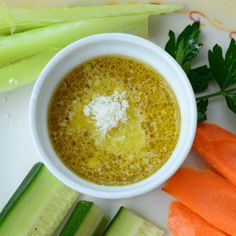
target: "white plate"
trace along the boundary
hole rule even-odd
[[[0,95],[0,210],[2,209],[10,197],[16,189],[33,164],[39,160],[39,156],[34,147],[29,133],[28,116],[28,110],[29,100],[33,85],[31,85],[6,93]],[[187,24],[192,23],[190,16],[195,19],[200,18],[203,24],[202,31],[202,41],[205,45],[195,65],[200,65],[206,63],[207,49],[211,48],[216,43],[220,44],[223,48],[227,47],[231,36],[236,36],[236,28],[234,24],[236,21],[236,5],[234,0],[199,0],[197,1],[181,0],[185,6],[185,11],[181,13],[150,17],[150,40],[164,48],[167,39],[168,31],[171,29],[176,32],[180,32]],[[173,199],[159,189],[156,189],[149,193],[135,198],[120,200],[103,200],[94,198],[87,196],[82,196],[81,198],[93,201],[104,210],[108,217],[112,217],[121,205],[125,206],[135,211],[152,222],[158,225],[166,231],[166,235],[171,235],[167,226],[167,220],[169,205]],[[208,118],[209,122],[215,122],[236,133],[236,115],[231,112],[226,108],[225,102],[221,97],[210,101],[208,112]],[[40,0],[36,1],[30,0],[6,0],[6,2],[15,5],[32,5],[32,1],[36,5],[40,6],[55,5],[73,5],[79,2],[78,0],[60,1],[53,0],[53,1]],[[206,167],[206,164],[202,161],[192,151],[184,165],[199,167]],[[210,86],[210,90],[215,90],[218,88],[214,84]]]

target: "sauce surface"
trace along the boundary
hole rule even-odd
[[[105,185],[126,185],[140,181],[154,174],[168,159],[171,155],[177,143],[180,130],[180,114],[178,104],[173,92],[162,76],[148,66],[138,61],[129,58],[117,56],[105,56],[92,59],[82,64],[71,71],[60,83],[56,89],[52,97],[48,112],[48,127],[50,139],[55,151],[64,164],[71,170],[79,176],[94,183]],[[115,91],[125,92],[125,98],[128,102],[127,115],[127,119],[107,132],[107,134],[102,136],[96,126],[95,120],[89,117],[84,114],[84,107],[88,105],[94,98],[101,96],[111,96]]]

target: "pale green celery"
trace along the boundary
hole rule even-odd
[[[30,31],[12,36],[3,37],[10,39],[11,43],[7,44],[10,46],[4,50],[5,55],[12,54],[14,59],[14,52],[18,52],[17,56],[18,60],[22,57],[28,57],[1,68],[0,69],[0,92],[11,90],[28,84],[37,79],[38,76],[43,68],[47,63],[60,49],[62,47],[69,43],[68,39],[73,41],[89,34],[95,33],[117,31],[131,33],[144,37],[148,37],[148,23],[147,16],[128,17],[114,18],[107,21],[102,20],[99,24],[90,21],[84,24],[72,23],[70,27],[66,24],[61,25],[59,30],[59,25],[40,29],[33,33]],[[30,48],[28,48],[28,44],[23,42],[28,38],[30,41]],[[0,53],[0,61],[5,58]],[[81,33],[75,33],[77,38],[74,37],[74,30]],[[41,44],[40,39],[47,43],[42,45]],[[96,27],[100,26],[104,23],[103,27],[97,29]],[[91,27],[90,31],[85,27]],[[57,46],[58,48],[49,48]],[[110,22],[109,26],[105,25]],[[14,46],[14,50],[10,45]],[[4,49],[1,45],[0,48]],[[56,31],[52,30],[56,28]],[[0,45],[2,43],[0,39]],[[3,50],[0,51],[2,54]]]
[[[103,5],[101,6],[89,6],[69,8],[13,8],[4,6],[0,7],[0,22],[0,34],[9,34],[15,32],[19,32],[35,28],[46,26],[57,23],[64,23],[70,21],[82,20],[90,18],[100,18],[120,16],[139,15],[153,15],[167,13],[182,9],[180,4],[172,4],[160,5],[144,3],[131,3],[129,4]]]
[[[60,49],[61,48],[51,48],[41,53],[9,65],[5,67],[0,68],[0,92],[4,92],[10,90],[26,85],[37,79],[38,76],[43,68],[48,62]]]
[[[72,22],[62,24],[58,24],[46,27],[36,29],[28,31],[22,33],[18,33],[10,36],[6,36],[0,39],[0,67],[4,66],[13,62],[27,57],[32,56],[45,50],[51,47],[63,47],[77,40],[90,35],[99,33],[116,32],[122,32],[134,34],[143,37],[148,37],[148,21],[147,16],[138,15],[136,16],[115,17],[109,18],[91,19],[82,21]]]

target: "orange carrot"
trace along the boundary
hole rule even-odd
[[[212,225],[217,228],[230,235],[236,236],[236,188],[230,183],[222,177],[208,170],[198,170],[190,168],[181,168],[168,180],[163,189],[168,193],[180,200],[179,201],[199,215]]]
[[[200,155],[213,167],[233,184],[236,186],[236,135],[216,125],[212,124],[206,124],[202,124],[198,126],[195,139],[193,146]]]
[[[170,207],[170,210],[168,220],[168,225],[171,231],[173,236],[205,236],[227,236],[227,234],[226,234],[215,228],[215,227],[211,225],[200,216],[179,202],[173,202]]]

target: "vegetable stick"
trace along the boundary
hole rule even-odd
[[[177,198],[180,202],[194,211],[211,224],[222,231],[231,235],[236,236],[236,225],[235,221],[236,217],[236,188],[230,183],[222,177],[208,170],[198,170],[190,168],[180,168],[175,174],[175,175],[168,180],[163,189],[166,192]]]
[[[43,164],[39,162],[34,165],[12,196],[0,214],[0,236],[27,236],[32,235],[37,236],[54,235],[54,233],[77,200],[79,195],[79,193],[69,188],[51,174]]]
[[[69,8],[21,8],[7,7],[0,4],[0,33],[5,35],[16,32],[20,32],[35,28],[46,26],[57,23],[64,23],[69,21],[73,21],[82,20],[90,18],[100,18],[120,16],[139,15],[153,15],[167,13],[182,9],[180,4],[172,4],[160,5],[144,3],[130,3],[128,4],[102,5],[103,6],[89,6]]]
[[[38,76],[43,68],[47,63],[60,49],[61,48],[51,48],[41,53],[31,57],[24,59],[12,64],[2,68],[0,68],[0,92],[4,92],[10,90],[23,86],[32,82],[37,79]]]
[[[147,37],[148,31],[148,21],[147,16],[137,15],[139,16],[120,17],[93,19],[83,21],[52,25],[52,26],[40,28],[4,37],[0,41],[0,67],[8,64],[15,61],[34,55],[47,49],[51,47],[63,47],[77,40],[90,35],[98,33],[117,32],[121,32],[130,33],[144,37]]]
[[[233,184],[236,186],[236,135],[224,129],[219,126],[214,124],[205,123],[198,126],[195,139],[193,146],[194,148],[199,154],[205,160],[221,174],[226,178]]]
[[[213,226],[211,225],[200,216],[179,202],[173,202],[170,207],[170,210],[168,218],[168,225],[170,229],[173,236],[204,236],[202,235],[211,236],[226,236],[228,235],[220,231]]]
[[[59,235],[60,236],[91,236],[93,235],[102,236],[108,222],[108,221],[105,216],[101,209],[96,206],[93,202],[84,201],[82,200],[77,203],[72,212],[70,216]]]

